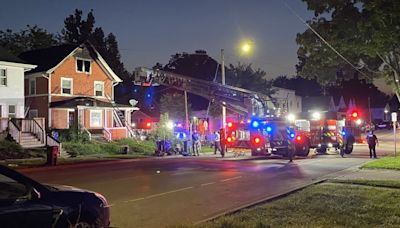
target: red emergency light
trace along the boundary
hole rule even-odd
[[[353,111],[351,114],[351,117],[355,119],[358,118],[359,115],[357,111]]]
[[[296,136],[296,141],[301,142],[302,140],[302,139],[301,135],[297,135],[299,136]]]
[[[228,122],[227,125],[228,128],[233,128],[234,126],[235,125],[231,122]]]
[[[145,124],[146,128],[150,128],[151,126],[151,122],[146,122],[146,126]]]
[[[261,138],[260,137],[256,137],[253,139],[253,143],[256,144],[260,144],[261,140]]]

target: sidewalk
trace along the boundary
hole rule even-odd
[[[400,179],[400,171],[395,170],[375,169],[362,169],[358,168],[354,169],[354,171],[337,177],[333,179],[342,180],[391,180],[395,180],[399,181]]]

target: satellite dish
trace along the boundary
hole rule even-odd
[[[135,105],[139,102],[138,101],[134,99],[130,99],[129,102],[129,103],[132,107],[137,106]]]

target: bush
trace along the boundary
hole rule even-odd
[[[87,143],[69,142],[65,142],[61,145],[63,145],[63,149],[72,157],[75,157],[81,155],[88,155],[101,153],[101,148],[99,144],[91,143]]]
[[[14,159],[27,158],[29,157],[29,153],[25,153],[21,146],[15,142],[5,139],[4,140],[0,140],[0,160],[7,159]]]
[[[131,139],[122,139],[115,142],[120,146],[124,145],[128,145],[129,147],[129,153],[137,153],[147,155],[153,154],[154,152],[155,146],[155,142],[150,140],[143,141]]]
[[[74,126],[68,129],[64,129],[56,130],[59,134],[59,140],[62,142],[79,142],[86,143],[90,142],[90,140],[89,135],[85,132],[81,131],[79,128]]]
[[[99,144],[100,146],[100,150],[101,148],[102,153],[115,154],[119,154],[121,150],[121,149],[120,145],[119,145],[114,142],[109,142],[111,143]]]

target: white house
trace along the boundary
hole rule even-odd
[[[7,52],[4,48],[0,47],[0,121],[0,131],[3,130],[8,118],[24,118],[24,76],[25,72],[35,68],[36,65],[27,64],[23,61],[14,56]]]
[[[292,90],[278,87],[274,87],[272,88],[276,91],[275,92],[272,96],[276,101],[277,105],[277,108],[280,108],[281,113],[298,113],[302,111],[302,97],[295,94],[295,90]]]

